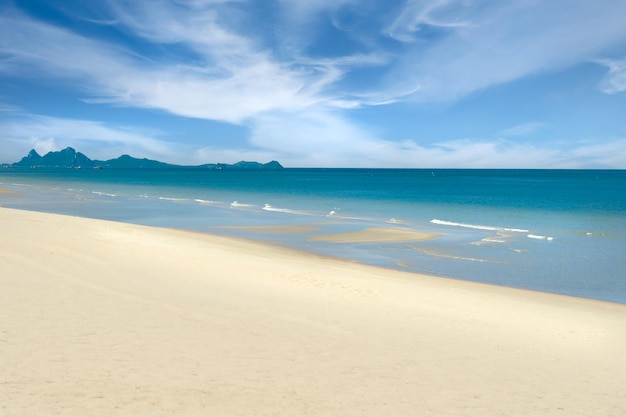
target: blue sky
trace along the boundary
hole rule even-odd
[[[626,2],[622,0],[431,0],[0,0],[0,162],[16,162],[32,148],[42,153],[71,146],[95,159],[110,159],[125,153],[180,164],[277,160],[289,167],[442,167],[626,168]]]

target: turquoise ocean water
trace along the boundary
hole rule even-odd
[[[289,169],[270,171],[176,169],[166,170],[5,170],[0,171],[0,186],[17,192],[0,196],[2,206],[114,220],[153,226],[171,227],[262,240],[294,248],[390,268],[508,286],[626,303],[626,171],[582,170],[421,170],[351,169]],[[401,227],[440,233],[440,237],[429,241],[402,243],[336,243],[312,241],[315,234],[357,231],[368,227]],[[277,233],[285,230],[239,226],[309,226],[302,233]]]

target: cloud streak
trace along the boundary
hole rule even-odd
[[[466,2],[451,0],[439,0],[432,2],[428,2],[409,0],[398,15],[386,30],[386,33],[393,38],[403,42],[415,42],[420,40],[423,32],[430,30],[437,30],[459,28],[470,25],[464,16],[465,12],[470,8]]]
[[[602,81],[599,88],[605,93],[612,94],[620,93],[626,91],[626,59],[620,60],[607,60],[609,59],[597,61],[608,68],[608,73]]]
[[[356,52],[359,42],[355,40],[354,53],[332,59],[308,56],[300,48],[278,58],[270,45],[252,39],[242,27],[241,10],[232,7],[233,1],[200,1],[185,3],[156,0],[152,2],[109,2],[111,19],[120,30],[156,45],[163,45],[172,56],[160,56],[158,61],[118,45],[87,38],[75,33],[33,20],[17,13],[0,18],[1,52],[11,57],[0,65],[0,71],[16,73],[29,65],[34,75],[63,78],[81,82],[95,98],[94,102],[158,109],[183,116],[239,123],[262,112],[320,105],[330,107],[355,107],[408,100],[436,101],[457,99],[478,90],[544,71],[552,71],[599,57],[606,48],[626,38],[626,28],[619,16],[626,14],[624,2],[608,0],[599,7],[583,0],[574,0],[568,14],[546,1],[528,1],[511,3],[440,0],[427,6],[422,1],[408,0],[390,24],[379,21],[378,36],[389,35],[405,44],[397,55],[386,52],[381,45],[368,45],[370,53]],[[347,0],[341,2],[301,3],[281,2],[285,14],[299,22],[352,3]],[[372,80],[378,87],[345,91],[335,88],[350,72],[371,65],[381,66],[380,81]],[[609,67],[610,76],[602,91],[612,92],[623,89],[623,64],[619,61],[602,61]],[[286,33],[281,38],[290,38],[293,33]],[[185,54],[187,64],[179,64]]]
[[[353,110],[396,103],[428,103],[455,102],[483,89],[593,61],[609,69],[599,88],[604,93],[617,94],[626,90],[626,66],[623,60],[606,58],[611,48],[626,42],[626,3],[618,0],[605,0],[601,4],[580,0],[572,0],[567,6],[548,0],[523,0],[518,2],[450,0],[377,2],[372,0],[274,1],[271,16],[256,16],[252,11],[258,4],[245,0],[135,1],[112,0],[88,6],[98,8],[92,15],[66,15],[97,28],[92,32],[83,32],[80,25],[61,27],[7,7],[0,16],[0,75],[31,80],[49,80],[79,91],[84,102],[94,106],[116,106],[155,110],[183,117],[224,122],[249,127],[249,149],[229,149],[211,145],[185,148],[202,158],[211,152],[229,158],[238,153],[251,156],[276,156],[292,166],[479,166],[572,167],[604,163],[613,168],[623,157],[602,158],[600,154],[622,141],[609,139],[597,147],[575,144],[571,150],[554,143],[537,144],[491,139],[416,142],[420,125],[396,140],[384,139],[378,130],[352,116]],[[159,158],[173,149],[161,134],[99,121],[30,115],[20,128],[10,117],[2,124],[7,141],[51,147],[83,143],[114,143],[119,148]],[[530,137],[542,127],[541,123],[522,123],[493,133],[509,139]],[[322,26],[337,35],[331,53],[319,54]],[[271,19],[271,25],[251,25],[264,18]],[[584,149],[597,156],[582,158]],[[90,132],[90,139],[75,132]]]
[[[263,50],[254,50],[246,39],[228,32],[216,24],[214,13],[205,14],[189,26],[184,26],[177,21],[190,21],[166,8],[146,7],[146,20],[140,23],[132,18],[130,13],[117,12],[116,21],[120,21],[133,32],[153,42],[185,44],[195,52],[198,63],[193,65],[168,62],[154,62],[113,45],[92,40],[71,32],[21,16],[7,16],[0,18],[0,45],[3,53],[11,56],[10,61],[0,65],[0,72],[34,76],[54,77],[81,84],[91,103],[110,103],[127,106],[158,109],[182,116],[238,123],[259,113],[270,110],[305,107],[323,100],[320,90],[340,76],[340,72],[329,65],[315,65],[292,69],[287,64],[277,63]],[[31,35],[41,41],[35,43],[30,40]],[[28,74],[23,74],[23,68],[32,68]]]
[[[76,147],[93,159],[104,160],[127,154],[181,164],[198,164],[210,162],[233,163],[242,160],[268,161],[276,158],[289,167],[314,167],[323,165],[329,167],[386,167],[445,168],[463,167],[472,168],[620,168],[626,166],[626,138],[603,141],[583,141],[572,147],[563,141],[560,146],[552,144],[541,145],[502,139],[469,139],[434,143],[430,145],[421,145],[411,140],[397,142],[378,139],[376,135],[331,114],[322,112],[318,114],[300,113],[267,115],[257,120],[252,139],[253,148],[223,148],[211,146],[184,145],[159,139],[163,132],[142,132],[128,127],[107,125],[99,121],[57,118],[37,115],[20,115],[11,120],[0,122],[3,139],[0,143],[0,154],[5,159],[0,162],[15,162],[25,155],[18,150],[34,148],[41,154],[69,146]],[[293,132],[305,126],[300,135],[293,136]],[[283,126],[285,120],[291,120],[292,126]]]
[[[422,1],[407,1],[405,8],[389,30],[394,37],[407,43],[407,50],[389,74],[386,87],[397,95],[411,90],[414,99],[422,101],[438,101],[455,100],[482,89],[543,72],[555,71],[600,57],[611,47],[624,42],[626,35],[626,28],[621,17],[626,14],[626,3],[613,0],[597,3],[580,0],[568,1],[566,14],[560,2],[544,1],[501,2],[497,1],[471,2],[451,0],[435,2],[435,6],[425,8]],[[431,43],[414,42],[426,28],[436,32]],[[438,11],[436,20],[432,15]]]

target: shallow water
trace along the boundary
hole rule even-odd
[[[6,170],[0,171],[0,186],[17,192],[0,195],[0,202],[3,206],[121,221],[154,226],[171,227],[258,239],[314,252],[402,270],[626,303],[626,171],[498,170],[397,170],[353,169],[289,169],[273,171],[212,171],[193,169],[153,170]],[[310,240],[314,234],[354,231],[380,226],[409,228],[441,234],[436,240],[395,243],[335,243]],[[285,233],[285,229],[259,228],[247,229],[240,226],[280,226],[308,226],[299,233]]]

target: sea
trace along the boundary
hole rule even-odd
[[[9,207],[246,238],[376,266],[457,279],[575,296],[626,304],[626,170],[339,169],[215,170],[188,168],[162,169],[20,169],[0,169],[0,187],[13,192],[0,194],[0,205]],[[381,227],[401,228],[437,233],[436,239],[412,242],[342,243],[315,240],[315,235],[352,232]]]

